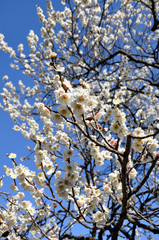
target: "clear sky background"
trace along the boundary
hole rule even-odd
[[[40,37],[40,30],[42,26],[38,19],[36,5],[39,5],[46,12],[46,0],[0,0],[0,31],[5,37],[5,41],[9,44],[7,45],[11,47],[17,52],[17,47],[20,43],[24,43],[24,51],[28,52],[28,48],[27,37],[30,30],[34,30],[34,32]],[[13,162],[5,155],[8,153],[10,154],[12,152],[17,154],[17,163],[21,163],[27,166],[31,166],[31,170],[35,170],[32,156],[32,161],[21,162],[20,158],[28,155],[28,151],[27,146],[33,143],[25,139],[20,133],[13,130],[14,123],[7,112],[0,108],[0,178],[4,173],[3,166],[6,165],[11,168]],[[9,54],[4,53],[0,49],[0,94],[5,84],[2,79],[4,75],[8,75],[10,81],[16,86],[19,80],[26,81],[31,79],[19,71],[14,69],[10,68],[10,64],[15,59],[11,59]],[[13,181],[9,177],[5,177],[3,187],[0,191],[2,190],[7,192],[11,192],[10,185]],[[62,7],[59,0],[54,1],[54,9],[58,10]],[[0,103],[2,103],[2,98],[0,95]],[[2,202],[1,198],[0,200],[1,204]]]
[[[30,30],[34,30],[36,34],[40,35],[41,24],[38,20],[38,17],[36,11],[36,4],[41,5],[42,9],[46,10],[46,0],[0,0],[0,33],[4,34],[6,40],[11,47],[16,50],[18,45],[23,42],[24,46],[24,49],[27,49],[27,42],[26,37]],[[6,157],[6,153],[10,153],[12,152],[16,153],[18,158],[25,156],[28,152],[26,147],[29,143],[21,134],[12,130],[13,124],[14,126],[12,119],[10,119],[9,114],[5,112],[0,108],[0,176],[4,175],[3,165],[11,166],[10,160]],[[2,92],[2,88],[4,87],[4,83],[2,79],[4,75],[8,75],[10,80],[14,84],[20,80],[26,79],[26,76],[17,71],[10,68],[11,58],[10,60],[9,54],[6,54],[0,51],[0,92]],[[53,5],[55,9],[59,10],[61,9],[59,0],[55,0]],[[5,189],[7,192],[9,185]],[[3,100],[0,96],[0,102]],[[143,237],[142,240],[146,239],[148,238]]]
[[[32,28],[39,36],[41,24],[38,20],[36,9],[37,4],[46,10],[46,0],[1,0],[0,2],[0,31],[5,37],[5,39],[9,46],[13,47],[14,50],[17,50],[17,46],[22,42],[26,51],[28,46],[26,37]],[[19,132],[12,130],[14,124],[8,113],[3,111],[0,107],[0,176],[4,175],[3,165],[12,166],[12,162],[6,155],[6,153],[10,153],[12,152],[17,154],[17,159],[19,163],[19,158],[28,154],[27,145],[29,145],[29,141],[24,138]],[[4,83],[2,79],[4,75],[8,75],[10,81],[11,81],[16,85],[19,80],[26,80],[26,76],[21,73],[20,72],[10,68],[10,63],[14,61],[8,56],[10,55],[0,51],[0,92],[2,92],[2,88],[4,87]],[[5,178],[4,181],[5,191],[10,192],[9,186],[11,182],[9,178]],[[2,98],[0,95],[0,102],[2,102]],[[6,180],[8,184],[6,186]]]
[[[14,50],[17,50],[17,46],[22,42],[26,51],[28,46],[26,38],[30,30],[34,30],[36,34],[40,35],[41,24],[38,19],[36,8],[36,5],[39,5],[42,9],[46,10],[46,0],[0,0],[0,31],[5,37],[5,39],[9,46],[13,47]],[[3,164],[10,165],[8,157],[6,157],[6,153],[10,153],[12,152],[17,153],[17,157],[19,158],[23,156],[28,152],[26,147],[29,143],[21,134],[12,130],[14,124],[8,113],[3,111],[0,107],[0,177],[3,173]],[[10,68],[10,64],[13,60],[9,55],[1,51],[0,52],[0,92],[2,92],[2,88],[4,87],[4,83],[2,79],[4,75],[9,75],[9,80],[13,82],[13,84],[17,84],[19,80],[27,79],[28,77],[15,70]],[[54,7],[56,10],[60,10],[60,1],[56,0],[58,1],[54,1]],[[0,102],[2,102],[2,97],[0,97]]]

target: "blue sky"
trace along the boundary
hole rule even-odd
[[[28,44],[26,38],[30,30],[34,30],[36,34],[40,34],[41,23],[38,20],[36,8],[37,3],[42,9],[46,10],[46,0],[6,0],[4,1],[0,1],[0,31],[5,37],[6,42],[8,42],[8,45],[12,47],[16,50],[18,45],[23,42],[24,46],[24,49],[28,50],[27,49]],[[0,154],[0,177],[3,173],[3,164],[10,165],[8,162],[10,160],[6,157],[6,153],[10,153],[13,152],[17,153],[18,157],[21,157],[27,153],[26,145],[28,145],[28,141],[24,139],[24,138],[21,134],[16,132],[12,130],[13,122],[10,118],[8,113],[4,111],[0,108]],[[10,59],[9,54],[6,54],[0,51],[0,92],[2,92],[2,88],[4,87],[4,83],[2,79],[4,75],[9,75],[9,80],[16,84],[20,80],[26,79],[26,77],[18,71],[14,70],[10,68],[10,64],[12,59]],[[60,1],[55,1],[54,6],[55,9],[60,9]],[[0,102],[3,100],[0,96]]]
[[[24,52],[28,50],[28,45],[26,37],[28,36],[30,30],[34,30],[37,35],[40,35],[41,24],[38,19],[36,5],[39,5],[45,12],[46,8],[46,0],[6,0],[4,1],[0,1],[0,31],[5,37],[5,41],[15,50],[17,50],[17,46],[21,43],[25,44],[24,45]],[[3,166],[6,165],[9,167],[13,166],[11,160],[5,155],[12,152],[17,154],[17,162],[20,163],[19,159],[24,156],[27,156],[29,152],[28,151],[27,146],[31,144],[31,141],[26,140],[19,132],[15,132],[12,128],[13,128],[14,124],[8,113],[1,108],[0,109],[0,178],[4,173]],[[19,80],[25,81],[29,78],[18,71],[10,68],[10,64],[15,59],[11,59],[9,55],[5,53],[0,50],[0,94],[2,91],[3,86],[4,88],[4,83],[2,79],[4,75],[8,75],[10,81],[16,86]],[[12,182],[11,178],[5,177],[4,181],[4,185],[2,189],[7,192],[11,191],[9,187]],[[55,1],[54,6],[55,10],[60,10],[60,1]],[[21,162],[22,164],[27,165],[33,165],[31,160],[26,162]],[[0,103],[2,102],[2,98],[0,95]]]
[[[36,11],[36,4],[38,4],[44,8],[45,8],[45,0],[14,0],[16,1],[10,0],[0,1],[0,33],[5,34],[5,40],[7,41],[9,46],[13,47],[13,49],[17,49],[17,47],[20,43],[24,43],[24,46],[27,46],[27,42],[26,37],[31,29],[35,30],[36,34],[40,32],[40,25]],[[0,148],[0,177],[3,173],[3,164],[10,165],[9,160],[5,155],[8,153],[14,152],[17,153],[18,157],[21,157],[27,153],[26,145],[28,144],[28,141],[24,139],[22,135],[12,130],[13,122],[10,118],[8,113],[3,111],[0,107],[0,143],[1,141]],[[8,75],[10,80],[15,84],[17,82],[21,79],[22,81],[25,76],[18,71],[11,69],[10,66],[11,60],[8,54],[6,54],[0,51],[0,92],[2,92],[2,88],[4,87],[4,83],[2,79],[4,75]],[[0,96],[0,102],[3,100]]]

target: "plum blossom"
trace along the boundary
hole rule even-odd
[[[94,214],[93,215],[93,220],[98,224],[103,224],[103,222],[105,222],[109,216],[109,209],[105,207],[104,212],[98,211]]]
[[[8,157],[12,159],[16,158],[17,155],[14,153],[10,153]]]

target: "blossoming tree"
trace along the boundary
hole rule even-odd
[[[19,81],[19,87],[15,87],[6,74],[3,78],[5,85],[1,94],[3,98],[2,108],[9,113],[14,122],[14,129],[33,142],[34,147],[28,168],[28,161],[21,162],[13,152],[7,156],[12,160],[13,167],[4,166],[5,174],[0,180],[0,186],[5,185],[8,177],[12,178],[11,193],[0,192],[1,198],[6,199],[6,205],[0,205],[0,237],[4,239],[12,239],[16,240],[25,239],[111,239],[115,240],[121,237],[132,240],[141,239],[144,234],[150,239],[155,234],[159,234],[158,182],[159,160],[159,145],[158,141],[159,131],[158,115],[159,111],[159,60],[158,56],[159,36],[159,0],[62,0],[63,11],[55,11],[51,1],[47,0],[47,14],[37,5],[38,18],[42,25],[41,30],[41,36],[37,36],[32,29],[27,38],[30,50],[29,55],[25,55],[23,44],[19,44],[17,53],[6,43],[3,34],[0,34],[0,49],[10,54],[13,59],[12,67],[22,72],[31,80],[29,84]],[[80,235],[80,229],[85,229],[85,235]]]

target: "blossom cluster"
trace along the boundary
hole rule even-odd
[[[75,163],[69,164],[71,163],[66,162],[65,167],[62,169],[66,172],[65,173],[63,177],[59,175],[59,173],[55,175],[57,176],[55,181],[55,185],[56,191],[59,197],[64,199],[68,199],[70,194],[72,193],[72,189],[75,185],[77,182],[79,178],[79,170],[80,170]]]

